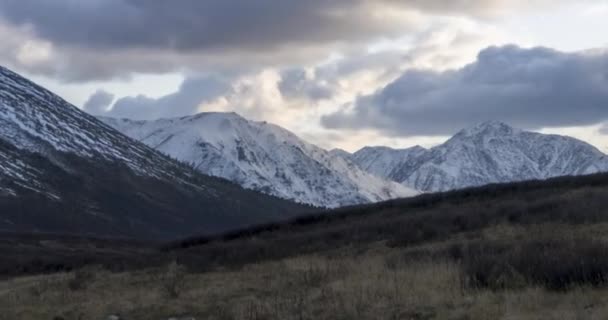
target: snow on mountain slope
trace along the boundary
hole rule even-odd
[[[159,239],[182,237],[198,233],[217,232],[288,218],[310,210],[310,208],[243,188],[226,180],[205,175],[121,133],[95,118],[83,112],[52,93],[11,71],[0,67],[0,232],[49,232],[141,237]]]
[[[414,161],[419,156],[427,151],[427,150],[419,146],[405,149],[393,149],[386,147],[381,146],[377,147],[365,147],[349,157],[354,162],[359,165],[359,167],[375,175],[382,177],[391,177],[392,171],[396,168]]]
[[[428,150],[418,147],[402,150],[386,148],[363,148],[350,158],[362,168],[377,175],[423,191],[441,191],[485,184],[548,178],[567,175],[580,175],[608,171],[608,158],[593,146],[573,138],[555,135],[547,135],[519,130],[499,122],[487,122],[468,129],[462,130],[445,143]]]
[[[417,193],[401,185],[378,178],[362,170],[348,160],[303,141],[289,131],[272,124],[249,121],[233,113],[204,113],[193,116],[153,121],[135,121],[124,119],[101,118],[103,121],[125,134],[173,157],[188,163],[204,173],[228,179],[245,187],[280,197],[318,206],[332,207],[385,200],[393,198],[410,196]]]
[[[9,185],[17,186],[37,192],[46,194],[51,197],[56,198],[57,196],[48,191],[44,190],[44,186],[40,183],[39,171],[34,168],[30,165],[22,160],[19,153],[9,149],[0,144],[0,196],[17,196],[17,190]]]
[[[100,157],[107,160],[120,161],[139,173],[154,176],[165,176],[170,173],[172,165],[161,155],[117,132],[91,116],[81,111],[57,96],[7,69],[0,67],[0,138],[4,139],[20,149],[46,154],[51,151],[69,152],[85,157]]]
[[[329,151],[329,153],[334,156],[338,156],[350,161],[351,159],[352,154],[344,150],[336,148],[333,149]]]

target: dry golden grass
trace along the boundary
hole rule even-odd
[[[454,320],[503,319],[608,319],[608,203],[608,174],[600,175],[489,186],[351,208],[299,218],[289,223],[260,226],[215,237],[196,237],[163,246],[163,251],[132,244],[64,239],[59,243],[39,242],[36,237],[8,237],[9,241],[0,241],[2,276],[10,276],[69,270],[97,262],[112,270],[140,270],[115,274],[93,267],[71,273],[0,280],[0,320],[103,319],[110,314],[120,314],[126,319],[165,319],[171,316],[191,315],[199,319],[296,319],[450,319]],[[176,257],[191,269],[188,273],[179,263],[156,268]],[[148,269],[141,270],[141,263],[147,263]]]
[[[116,274],[93,268],[78,272],[14,279],[0,283],[0,320],[26,319],[102,319],[110,314],[120,314],[126,319],[165,319],[171,316],[189,315],[202,319],[416,319],[605,319],[608,315],[608,289],[578,288],[565,292],[554,292],[534,287],[503,291],[475,290],[463,287],[460,266],[453,261],[427,258],[409,259],[407,253],[415,250],[441,248],[446,243],[436,243],[412,248],[388,248],[380,243],[366,248],[345,248],[320,255],[311,255],[250,265],[240,270],[218,270],[208,273],[192,274],[175,267]],[[507,227],[497,227],[482,234],[492,237],[516,238],[530,230]],[[167,289],[168,281],[175,294]]]

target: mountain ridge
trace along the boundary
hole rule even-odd
[[[94,117],[85,113],[49,91],[5,68],[0,67],[0,231],[23,232],[47,232],[110,236],[123,236],[167,239],[197,233],[218,232],[257,223],[286,219],[310,208],[242,188],[224,179],[206,176],[159,152],[122,134]]]
[[[203,173],[228,179],[244,187],[276,196],[322,207],[333,207],[386,200],[414,195],[416,192],[398,184],[374,176],[362,170],[348,160],[304,141],[291,132],[276,125],[265,122],[257,122],[248,120],[235,113],[210,112],[184,117],[151,121],[136,121],[127,119],[99,118],[104,122],[129,136],[179,160],[189,163],[195,168]]]
[[[508,182],[547,178],[570,175],[582,175],[608,171],[608,157],[593,146],[583,141],[567,136],[541,134],[517,129],[499,121],[489,121],[461,130],[444,143],[429,149],[415,147],[406,149],[376,148],[371,147],[363,148],[352,155],[350,159],[366,170],[380,176],[426,192],[443,191],[492,183]],[[382,159],[384,165],[378,165],[378,159]]]

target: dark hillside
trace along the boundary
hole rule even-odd
[[[422,195],[414,198],[397,200],[375,204],[344,208],[311,215],[304,215],[287,222],[265,224],[211,236],[194,237],[161,245],[156,242],[145,244],[145,258],[135,255],[112,256],[105,260],[103,250],[84,260],[75,250],[74,259],[56,259],[52,248],[37,246],[33,252],[44,252],[54,263],[61,260],[67,270],[87,264],[107,264],[111,268],[127,269],[140,267],[142,259],[150,259],[148,266],[175,258],[197,270],[208,270],[218,266],[229,266],[238,267],[246,264],[295,256],[310,253],[320,253],[346,247],[363,247],[380,241],[390,247],[398,248],[445,240],[461,235],[474,240],[486,229],[501,226],[531,226],[547,224],[574,225],[590,225],[608,222],[608,174],[579,177],[566,177],[549,180],[493,185],[444,193]],[[33,269],[26,266],[32,260],[23,253],[20,260],[8,259],[2,272],[21,270],[25,272],[48,272],[44,259],[36,259],[37,268]],[[116,252],[120,251],[121,241],[115,241]],[[0,248],[5,251],[3,256],[10,256],[16,253]]]
[[[124,135],[45,89],[13,72],[0,67],[0,232],[47,233],[132,237],[142,239],[169,240],[200,233],[209,234],[287,218],[309,211],[309,207],[242,188],[230,182],[202,174],[183,164]]]
[[[230,243],[244,243],[255,238],[255,243],[289,248],[289,251],[321,249],[353,244],[386,241],[395,245],[403,245],[443,239],[462,232],[471,232],[499,224],[519,224],[526,225],[551,222],[574,224],[608,222],[608,174],[598,174],[579,177],[564,177],[547,180],[491,185],[442,193],[426,194],[411,198],[390,201],[374,204],[350,207],[299,217],[287,223],[278,223],[258,226],[213,237],[195,237],[171,243],[164,248],[170,250],[205,248],[207,244]],[[277,253],[284,250],[269,250]],[[299,242],[306,243],[304,247]]]
[[[61,202],[13,184],[11,188],[19,191],[19,196],[0,196],[0,232],[44,232],[102,236],[123,236],[160,241],[198,233],[213,233],[260,223],[284,219],[312,209],[294,203],[247,190],[227,181],[191,172],[184,166],[183,172],[176,172],[175,176],[183,175],[191,185],[134,174],[132,170],[119,163],[98,159],[94,161],[67,153],[56,153],[52,161],[41,155],[20,150],[20,160],[40,170],[42,182],[60,191]],[[0,149],[9,149],[10,145],[3,144],[0,138]],[[220,194],[230,194],[231,198],[225,199]]]

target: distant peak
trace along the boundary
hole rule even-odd
[[[419,145],[415,145],[415,146],[399,149],[393,148],[386,146],[366,146],[362,148],[356,152],[354,153],[376,152],[417,152],[426,151],[427,149]]]
[[[478,128],[485,129],[490,128],[495,129],[499,129],[512,128],[512,127],[505,123],[500,121],[493,120],[489,121],[482,122],[473,127],[474,128]]]
[[[514,128],[507,124],[503,122],[499,121],[486,121],[469,128],[461,130],[456,136],[465,136],[488,135],[494,135],[496,134],[509,135],[520,131]]]
[[[415,146],[408,148],[405,150],[416,151],[423,151],[427,150],[427,149],[419,145],[415,145]]]
[[[353,155],[349,152],[339,148],[335,148],[329,151],[330,154],[345,157],[349,157]]]
[[[244,119],[243,117],[235,112],[202,112],[196,114],[177,118],[175,118],[179,120],[194,121],[200,119],[207,118],[211,118],[236,119]]]
[[[228,117],[239,118],[239,119],[243,118],[245,118],[236,112],[232,111],[233,112],[226,112],[224,113],[220,112],[216,112],[216,114],[220,114],[224,115]]]
[[[9,69],[1,65],[0,66],[0,74],[7,74],[16,75],[16,73]]]
[[[364,146],[363,148],[359,149],[356,153],[368,152],[383,151],[393,151],[397,150],[387,146]]]

